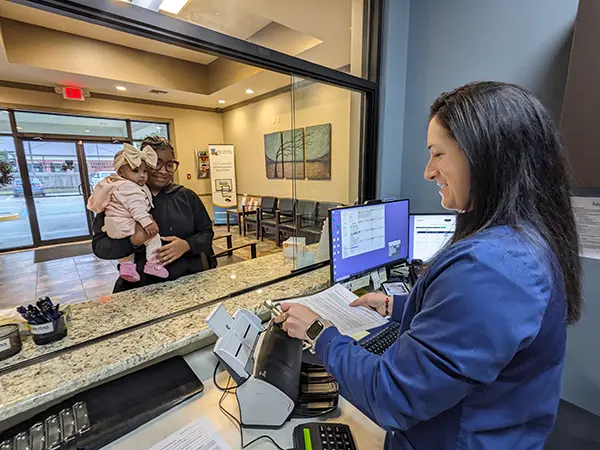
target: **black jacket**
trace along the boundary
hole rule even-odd
[[[176,236],[187,241],[190,246],[190,250],[177,260],[167,266],[169,273],[168,280],[173,280],[185,275],[196,273],[208,268],[217,266],[210,256],[214,254],[212,247],[212,241],[214,234],[212,228],[212,222],[200,198],[191,190],[179,185],[172,184],[165,188],[153,199],[154,207],[151,213],[159,228],[160,236]],[[160,282],[166,280],[144,274],[143,269],[146,259],[144,245],[136,249],[131,243],[129,238],[119,239],[110,239],[102,229],[104,225],[104,213],[100,213],[93,222],[93,236],[92,247],[95,255],[102,259],[118,259],[134,253],[137,269],[141,277],[140,281],[136,283],[131,283],[119,278],[114,286],[114,292],[118,292]]]

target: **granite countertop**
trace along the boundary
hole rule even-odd
[[[46,354],[156,318],[219,298],[240,290],[279,278],[290,273],[293,268],[293,261],[285,259],[282,252],[280,253],[246,261],[183,277],[173,281],[152,285],[94,300],[72,305],[72,318],[68,324],[68,336],[60,341],[42,346],[35,345],[31,337],[24,337],[22,351],[17,355],[0,362],[0,369],[42,355]]]
[[[81,390],[97,382],[104,380],[208,338],[213,334],[203,322],[214,306],[210,306],[147,327],[51,358],[47,361],[17,370],[0,376],[0,422],[19,414]],[[264,301],[312,294],[327,287],[329,283],[329,268],[325,267],[227,300],[224,304],[231,314],[239,307],[259,312]],[[175,282],[147,288],[123,295],[136,296],[137,302],[143,297],[145,307],[173,303],[173,297],[177,298],[176,310],[186,305],[200,303],[207,295],[217,299],[224,291],[215,283],[205,286],[192,276]],[[268,271],[273,279],[273,271],[281,270],[273,260],[267,263],[266,258],[254,260],[257,264],[248,269],[258,278],[265,276]],[[130,304],[129,309],[147,317],[148,312],[142,307]],[[228,275],[233,270],[242,274],[241,264],[223,269]],[[246,286],[252,278],[252,284],[256,284],[258,279],[244,276]],[[102,305],[111,306],[112,300]],[[119,296],[118,302],[127,300]],[[134,303],[132,297],[125,297]]]

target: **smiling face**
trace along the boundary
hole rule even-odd
[[[430,155],[424,174],[425,179],[437,182],[442,199],[441,204],[446,209],[462,212],[466,210],[470,192],[470,167],[467,157],[450,134],[439,122],[435,116],[429,123],[428,132],[428,147]]]
[[[173,173],[169,173],[167,169],[167,162],[174,160],[174,153],[169,149],[155,149],[158,159],[157,165],[159,169],[150,170],[148,184],[149,187],[154,190],[159,191],[173,182]]]

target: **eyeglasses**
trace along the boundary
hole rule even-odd
[[[164,160],[158,159],[156,169],[154,170],[158,171],[165,167],[167,172],[170,173],[174,173],[177,169],[179,165],[179,161],[173,160],[171,160],[166,162],[162,161]]]

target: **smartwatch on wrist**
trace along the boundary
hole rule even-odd
[[[311,323],[306,331],[306,335],[308,339],[313,345],[323,332],[327,328],[333,326],[331,322],[325,319],[317,318]]]

